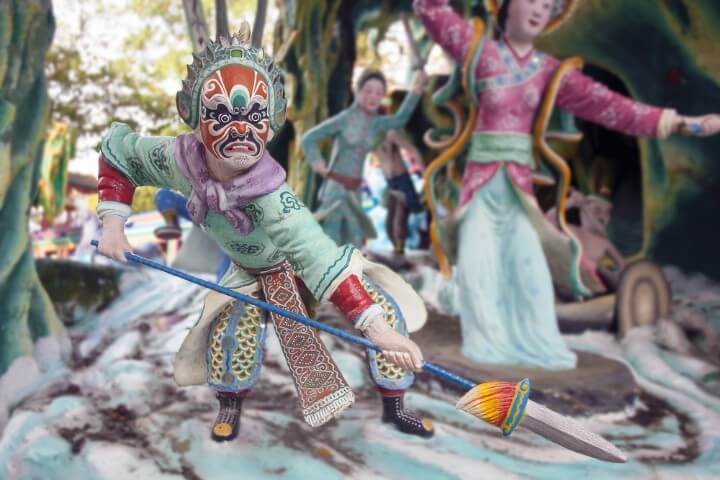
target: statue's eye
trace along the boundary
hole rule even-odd
[[[218,119],[222,124],[228,123],[231,121],[231,117],[229,114],[225,113],[223,114],[221,114]]]
[[[261,113],[257,112],[253,112],[249,117],[249,118],[251,122],[255,123],[259,122],[262,118],[262,117]]]

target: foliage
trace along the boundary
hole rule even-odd
[[[176,10],[170,0],[159,0],[155,2],[144,2],[133,0],[130,6],[143,22],[142,26],[130,34],[118,45],[101,45],[105,48],[124,53],[107,61],[97,57],[97,50],[90,47],[94,42],[89,37],[89,25],[97,14],[112,15],[113,12],[100,12],[97,6],[84,11],[77,31],[67,33],[66,40],[55,44],[48,54],[48,73],[52,104],[52,119],[77,127],[80,136],[99,136],[111,121],[121,121],[152,134],[174,134],[183,130],[176,113],[173,96],[168,92],[167,83],[173,79],[178,83],[182,73],[183,56],[187,54],[189,47],[182,28],[182,17]],[[168,42],[167,37],[175,37],[175,42]]]
[[[100,138],[112,121],[120,121],[145,134],[160,135],[176,135],[187,131],[176,112],[175,93],[185,75],[185,66],[191,62],[192,49],[180,0],[120,0],[112,2],[87,1],[79,4],[66,0],[56,0],[55,4],[60,26],[59,33],[47,57],[50,96],[52,100],[52,120],[66,123],[76,128],[79,136],[78,158],[91,158],[97,148]],[[255,0],[230,0],[228,4],[231,31],[238,28],[241,18],[252,18]],[[121,24],[124,30],[108,39],[98,34],[98,25],[112,27],[111,23]],[[214,18],[214,0],[203,0],[204,13],[207,19]]]

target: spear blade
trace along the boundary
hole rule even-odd
[[[614,445],[600,436],[582,427],[578,422],[557,413],[529,399],[526,407],[524,420],[522,421],[521,426],[555,443],[575,452],[601,460],[616,463],[623,463],[627,461],[627,457]]]

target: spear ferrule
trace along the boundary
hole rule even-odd
[[[515,393],[506,417],[501,425],[501,429],[503,436],[510,436],[519,425],[521,424],[525,417],[526,408],[529,398],[531,387],[530,379],[525,378],[516,385]]]

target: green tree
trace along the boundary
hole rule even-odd
[[[31,251],[28,227],[30,205],[37,193],[37,184],[49,110],[46,77],[44,71],[45,54],[50,45],[55,25],[49,0],[13,0],[0,3],[0,28],[4,33],[0,38],[0,73],[2,80],[0,91],[0,194],[0,299],[0,374],[4,373],[15,359],[24,355],[32,355],[34,343],[44,337],[63,335],[63,328],[38,277]]]
[[[99,4],[88,3],[82,12],[78,29],[67,34],[64,42],[55,44],[48,54],[48,74],[52,103],[52,119],[69,124],[77,128],[80,136],[98,139],[112,121],[120,121],[151,134],[175,134],[185,131],[175,111],[174,98],[166,86],[174,81],[179,85],[184,63],[189,59],[190,43],[183,28],[183,17],[172,0],[149,2],[134,0],[129,6],[143,26],[120,44],[97,46],[128,53],[111,60],[103,59],[89,48],[77,47],[89,38],[89,25],[93,18],[101,13]],[[102,7],[104,16],[111,18],[116,7]]]

